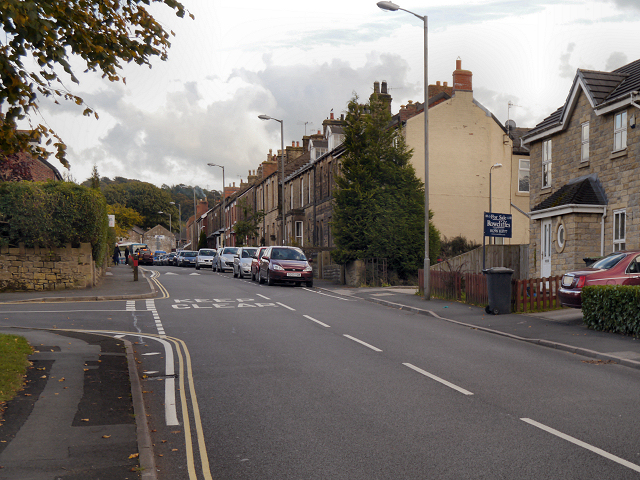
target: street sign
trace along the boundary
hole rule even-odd
[[[110,227],[115,227],[115,215],[108,215],[109,228]]]
[[[484,212],[484,237],[495,237],[512,238],[512,214],[506,214]]]

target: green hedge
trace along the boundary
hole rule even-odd
[[[587,286],[582,289],[582,307],[584,323],[590,328],[598,330],[620,333],[627,335],[640,336],[640,286],[609,285],[611,286]]]
[[[77,245],[91,242],[93,257],[98,265],[102,265],[108,250],[108,219],[105,199],[100,191],[69,182],[25,182],[0,182],[0,244],[4,246],[17,246],[22,242],[27,247],[41,246],[50,248],[63,247],[67,244]]]

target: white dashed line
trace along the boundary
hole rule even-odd
[[[421,374],[455,390],[465,395],[473,395],[473,393],[447,381],[413,365],[409,363],[402,363],[406,366]]]
[[[358,339],[349,335],[345,334],[344,335],[345,337],[350,339],[367,347],[377,352],[382,352],[382,350],[378,349],[379,348],[373,346]]]
[[[302,315],[306,318],[314,322],[315,322],[324,327],[330,328],[330,326],[320,321],[315,319],[310,316],[306,315]]]
[[[295,311],[295,309],[283,304],[279,302],[276,302],[276,304],[277,304],[292,311]]]

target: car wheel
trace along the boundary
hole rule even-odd
[[[241,269],[239,269],[238,276],[240,279],[244,279],[244,277],[243,273]]]
[[[259,284],[264,284],[264,280],[261,275],[260,271],[257,272],[258,280]]]
[[[267,283],[269,286],[273,286],[274,285],[274,281],[273,280],[270,276],[270,273],[268,269],[267,271]]]
[[[313,280],[309,281],[306,282],[306,287],[308,288],[312,288],[313,286]]]
[[[255,275],[253,271],[251,273],[251,281],[255,281]]]

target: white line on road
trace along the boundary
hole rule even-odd
[[[304,287],[301,289],[311,292],[316,293],[316,294],[330,297],[338,299],[345,301],[358,301],[356,300],[342,297],[331,295],[315,290]]]
[[[277,304],[292,311],[295,311],[295,309],[283,304],[279,302],[276,302],[276,304]]]
[[[565,440],[595,453],[635,471],[640,472],[640,466],[639,466],[607,452],[603,450],[588,444],[545,425],[528,418],[521,418],[521,420],[529,424]]]
[[[315,319],[310,316],[306,315],[302,315],[306,318],[310,320],[319,324],[324,327],[330,328],[330,326],[320,321]]]
[[[260,294],[256,294],[256,295],[268,300],[270,300],[270,298]]]
[[[473,393],[447,381],[443,379],[417,367],[409,363],[402,363],[406,366],[421,374],[426,376],[436,381],[457,391],[465,395],[473,395]]]
[[[344,334],[345,337],[350,339],[367,347],[377,352],[381,352],[383,351],[379,349],[356,338],[346,334]]]

